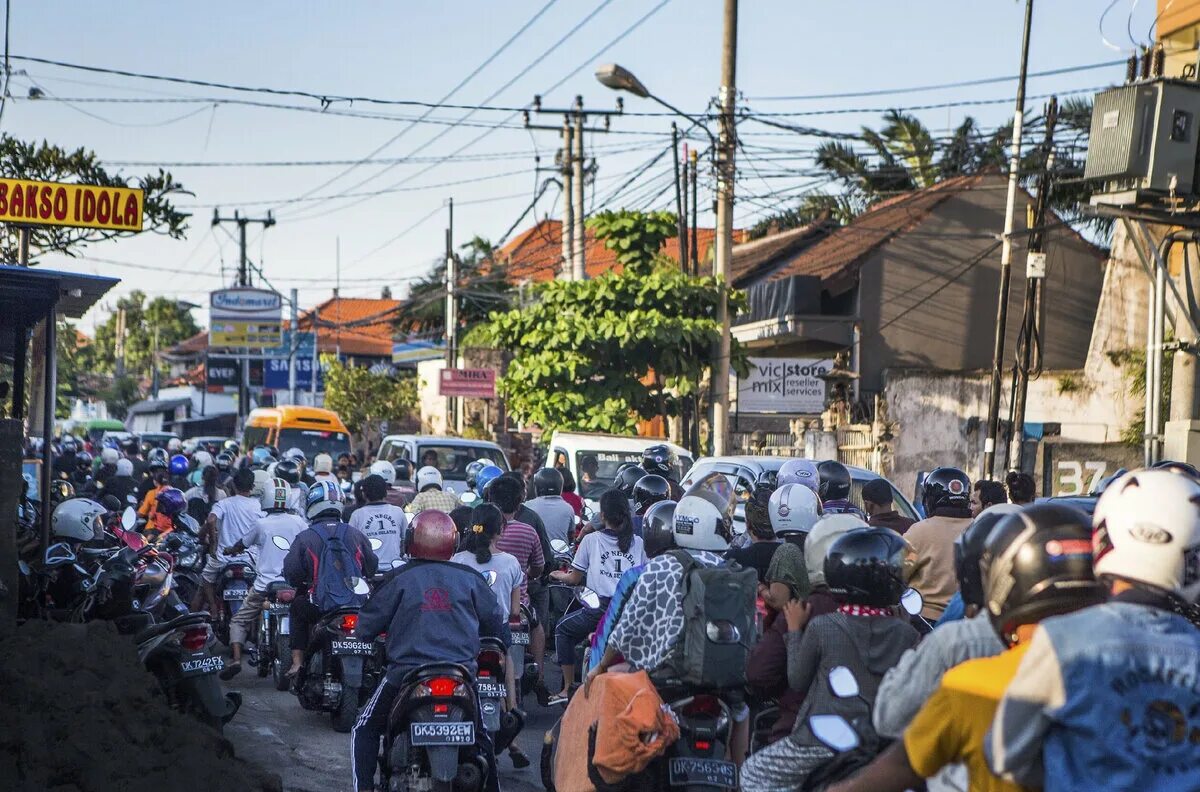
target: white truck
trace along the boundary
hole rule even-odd
[[[686,449],[658,438],[555,431],[548,446],[547,466],[569,469],[576,482],[576,491],[594,512],[598,507],[597,502],[601,493],[611,487],[619,468],[626,462],[640,463],[643,451],[650,446],[664,444],[673,452],[674,458],[672,478],[677,482],[682,480],[693,464],[692,454]]]

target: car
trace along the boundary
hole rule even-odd
[[[139,438],[143,449],[150,448],[166,448],[171,440],[178,440],[179,436],[172,432],[141,432]]]
[[[693,455],[686,449],[660,438],[576,432],[555,431],[552,436],[548,448],[547,466],[570,470],[577,483],[577,492],[593,510],[598,509],[597,500],[602,493],[611,487],[620,467],[627,463],[640,464],[644,450],[655,445],[667,445],[674,457],[672,478],[678,482],[687,474],[693,463]]]
[[[201,437],[194,437],[184,440],[182,445],[184,450],[189,453],[193,453],[198,450],[207,450],[214,453],[219,453],[223,448],[225,443],[232,438],[217,436],[203,436]]]
[[[726,476],[734,487],[739,500],[734,517],[734,532],[740,534],[745,532],[744,501],[748,499],[760,477],[776,473],[790,457],[772,456],[723,456],[719,457],[703,457],[696,462],[681,483],[685,491],[692,485],[712,472],[718,472]],[[863,485],[872,480],[882,478],[877,474],[864,468],[846,465],[851,474],[852,486],[850,500],[859,507],[863,507],[861,494]],[[913,520],[920,520],[921,516],[911,502],[890,482],[895,508],[898,513]]]
[[[511,470],[503,450],[494,442],[456,437],[428,435],[389,435],[383,438],[376,459],[392,462],[401,458],[411,462],[416,470],[426,465],[436,467],[442,474],[444,489],[460,495],[467,490],[466,466],[477,459],[486,459],[503,470]]]

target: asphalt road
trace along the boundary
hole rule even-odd
[[[350,735],[333,731],[329,714],[303,710],[293,693],[275,691],[270,678],[258,678],[253,667],[247,667],[240,675],[226,684],[243,695],[243,705],[235,718],[226,726],[225,735],[234,744],[237,755],[282,776],[284,792],[353,792],[350,764]],[[563,707],[542,709],[531,694],[524,702],[528,717],[526,727],[516,741],[532,761],[528,768],[516,770],[506,755],[499,758],[501,789],[507,792],[542,792],[539,765],[543,735],[561,714]],[[547,675],[556,675],[557,669],[550,668]]]

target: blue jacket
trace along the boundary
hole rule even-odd
[[[1200,631],[1183,617],[1145,603],[1145,594],[1132,590],[1105,604],[1042,621],[1000,705],[984,748],[996,774],[1027,786],[1043,786],[1047,792],[1112,789],[1162,792],[1200,789]]]
[[[464,665],[474,674],[482,635],[506,640],[508,636],[495,595],[481,574],[467,566],[450,562],[413,560],[396,571],[384,585],[374,593],[360,611],[356,637],[369,642],[386,631],[387,679],[398,686],[405,675],[420,666],[428,663],[451,662]]]

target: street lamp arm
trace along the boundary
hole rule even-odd
[[[710,140],[714,151],[717,149],[718,145],[716,138],[703,122],[676,107],[658,96],[654,94],[647,94],[649,98],[670,111],[690,122],[695,126],[703,130]]]

